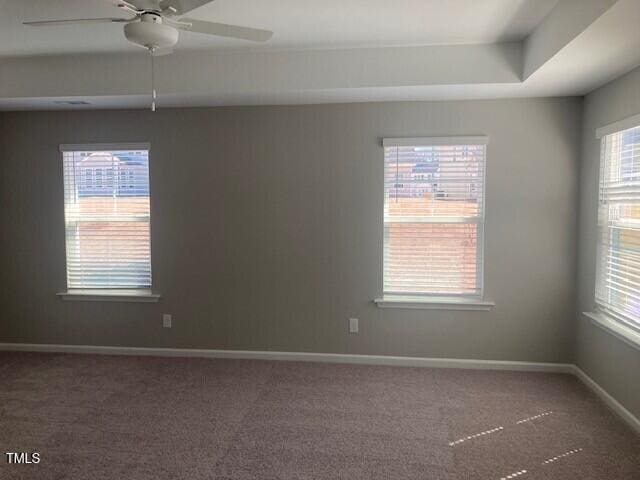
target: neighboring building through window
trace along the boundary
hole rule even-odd
[[[452,137],[445,138],[384,139],[384,231],[383,288],[385,297],[419,297],[427,300],[434,297],[482,297],[482,291],[485,157],[487,137]]]
[[[67,278],[68,290],[92,289],[151,289],[150,210],[149,179],[149,146],[145,144],[127,145],[62,145],[64,182]]]
[[[640,126],[602,136],[601,142],[601,157],[598,223],[599,227],[596,291],[596,302],[599,310],[615,320],[635,330],[640,332]]]

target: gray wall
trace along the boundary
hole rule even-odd
[[[593,310],[594,303],[597,233],[598,188],[599,174],[600,144],[595,135],[596,128],[640,113],[640,67],[632,72],[602,87],[586,96],[584,103],[583,138],[580,181],[580,207],[578,285],[577,334],[576,345],[576,363],[583,370],[636,416],[640,418],[640,350],[633,348],[590,322],[581,312]]]
[[[0,226],[0,341],[76,344],[309,351],[561,362],[572,360],[575,295],[577,185],[582,101],[576,97],[551,99],[191,109],[144,111],[0,113]],[[486,295],[497,303],[491,312],[469,312],[379,309],[370,301],[380,294],[382,262],[382,136],[478,135],[489,134],[486,210]],[[163,297],[158,305],[63,302],[54,295],[65,287],[62,169],[58,143],[151,141],[152,235],[154,287]],[[347,335],[347,318],[353,316],[361,318],[361,334]],[[161,313],[174,314],[174,328],[161,329]]]

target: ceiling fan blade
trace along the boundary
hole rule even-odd
[[[161,10],[171,9],[177,15],[182,15],[192,10],[208,3],[210,3],[215,0],[162,0],[159,5]]]
[[[272,31],[232,25],[210,22],[187,18],[181,18],[180,23],[178,28],[188,31],[205,34],[242,39],[258,42],[263,42],[269,40],[273,35]]]
[[[134,19],[116,18],[91,18],[89,19],[75,19],[53,20],[41,21],[23,22],[24,25],[31,26],[41,27],[42,26],[61,26],[65,25],[86,24],[111,23],[125,23],[130,21]]]

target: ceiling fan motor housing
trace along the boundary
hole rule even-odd
[[[148,49],[160,49],[171,48],[177,43],[179,34],[177,29],[163,23],[162,16],[156,13],[150,12],[141,15],[140,21],[129,23],[124,26],[125,37],[131,42]]]

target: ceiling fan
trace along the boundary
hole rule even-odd
[[[234,38],[258,42],[264,42],[272,38],[273,32],[266,30],[206,21],[183,17],[177,19],[188,12],[215,0],[104,0],[134,16],[127,18],[90,18],[36,21],[24,22],[24,25],[39,27],[59,26],[83,24],[116,23],[124,24],[124,33],[127,40],[148,50],[152,57],[152,110],[155,110],[156,93],[153,84],[153,57],[172,53],[172,48],[178,42],[179,30],[222,37]]]
[[[258,42],[268,41],[274,35],[271,31],[246,27],[211,22],[189,18],[174,18],[215,0],[105,0],[124,11],[135,16],[128,18],[92,18],[38,21],[24,22],[25,25],[37,27],[58,26],[82,24],[115,23],[124,23],[124,30],[125,36],[130,42],[143,47],[153,52],[160,52],[171,48],[178,42],[178,29],[203,34],[241,39]]]

